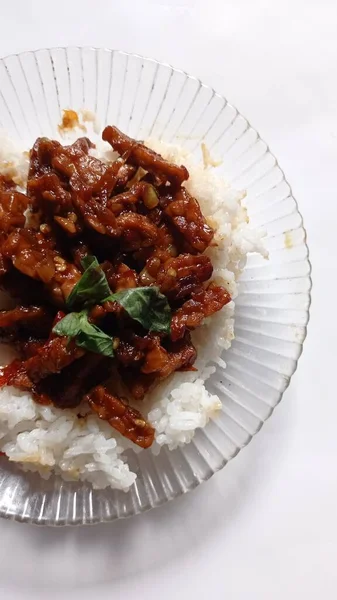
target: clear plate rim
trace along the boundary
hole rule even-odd
[[[41,47],[0,56],[0,63],[12,58],[17,58],[28,55],[35,55],[41,52],[51,52],[77,50],[81,52],[85,51],[106,52],[135,58],[161,66],[183,75],[187,78],[196,82],[203,88],[211,91],[212,95],[224,101],[227,106],[237,112],[246,122],[249,130],[256,134],[256,142],[260,141],[265,144],[266,151],[275,161],[274,167],[278,168],[282,177],[281,181],[287,184],[296,211],[300,219],[299,227],[304,233],[303,245],[306,250],[306,255],[303,259],[303,263],[308,263],[308,273],[303,277],[308,283],[306,294],[308,303],[305,312],[305,323],[303,327],[303,339],[297,343],[298,351],[294,360],[294,368],[285,385],[283,391],[279,392],[279,397],[275,405],[270,407],[269,415],[263,420],[254,432],[241,447],[237,447],[235,451],[228,459],[224,458],[218,466],[208,475],[189,486],[184,490],[180,490],[169,498],[165,498],[153,506],[146,506],[135,513],[128,513],[110,518],[96,519],[86,522],[79,518],[69,521],[60,520],[50,523],[47,518],[38,519],[20,514],[14,514],[0,509],[0,517],[23,523],[52,527],[63,527],[87,525],[95,525],[101,523],[108,523],[122,519],[128,519],[134,516],[141,514],[170,502],[185,493],[193,491],[202,483],[209,480],[213,475],[223,469],[229,461],[233,460],[250,442],[262,428],[264,424],[272,415],[274,411],[281,401],[285,392],[289,386],[292,378],[298,367],[298,362],[302,354],[310,319],[310,311],[312,299],[312,266],[307,238],[307,233],[297,199],[293,195],[291,186],[288,181],[282,168],[270,147],[251,124],[244,114],[228,101],[226,96],[218,92],[211,86],[202,82],[200,78],[172,65],[167,62],[139,54],[105,46],[81,45]]]

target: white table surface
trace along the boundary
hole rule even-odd
[[[336,241],[337,197],[334,177],[337,161],[337,5],[335,0],[129,0],[57,0],[13,0],[1,3],[0,55],[40,47],[62,45],[89,45],[121,48],[168,62],[198,76],[224,94],[251,121],[276,154],[298,200],[308,234],[313,270],[314,289],[308,337],[298,370],[279,408],[250,445],[226,468],[194,492],[148,514],[111,525],[56,530],[0,521],[0,598],[5,600],[38,599],[90,599],[204,599],[210,597],[232,600],[337,599],[337,403],[335,387],[336,361]]]

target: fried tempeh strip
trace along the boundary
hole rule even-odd
[[[13,231],[17,227],[24,227],[26,219],[25,212],[30,205],[31,201],[28,197],[21,193],[10,188],[11,184],[5,180],[1,175],[0,177],[0,276],[2,277],[11,270],[11,262],[2,254],[2,246],[6,239],[9,233]]]
[[[93,197],[99,205],[105,204],[114,188],[120,181],[128,177],[129,171],[124,169],[125,165],[124,160],[120,158],[110,165],[107,165],[98,159],[90,155],[89,151],[93,146],[88,138],[80,138],[73,144],[69,146],[63,146],[57,142],[40,137],[35,143],[31,154],[29,175],[27,187],[28,195],[34,199],[36,205],[43,213],[47,221],[53,218],[64,231],[71,236],[81,233],[83,226],[81,219],[83,208]]]
[[[231,296],[224,287],[211,285],[205,290],[201,290],[192,294],[190,299],[185,302],[173,315],[171,323],[171,339],[174,341],[183,337],[185,333],[186,329],[192,330],[201,325],[204,319],[214,314],[231,301]]]
[[[108,142],[121,156],[126,155],[127,161],[155,174],[163,175],[172,183],[176,185],[181,185],[183,181],[187,180],[189,176],[187,169],[183,166],[176,165],[167,161],[161,156],[144,145],[122,133],[117,127],[111,126],[107,126],[102,133],[103,140]]]
[[[124,436],[143,448],[147,448],[152,445],[154,438],[155,430],[143,417],[140,412],[127,404],[125,400],[109,393],[103,386],[96,386],[85,398],[92,410],[97,414],[100,419],[105,420],[114,428]]]
[[[45,287],[55,304],[62,306],[74,286],[80,278],[81,274],[74,264],[68,262],[55,250],[53,241],[44,237],[41,233],[28,229],[21,228],[14,230],[3,244],[2,251],[5,257],[11,260],[16,269],[35,280],[42,281]]]
[[[165,379],[172,373],[177,370],[183,369],[186,370],[193,365],[197,356],[196,350],[191,341],[190,337],[187,333],[183,339],[171,344],[167,351],[158,344],[151,349],[145,356],[145,360],[141,368],[143,374],[157,373],[157,376],[161,379]]]
[[[81,403],[83,395],[87,393],[96,385],[105,380],[110,376],[113,363],[110,359],[97,354],[88,353],[76,360],[62,370],[61,374],[51,374],[36,385],[35,397],[38,401],[42,399],[44,404],[48,400],[59,408],[75,408]]]
[[[8,190],[6,191],[0,191],[0,227],[1,233],[8,233],[17,227],[24,227],[26,218],[24,214],[32,201],[25,195],[14,190]]]
[[[156,283],[160,288],[161,292],[167,295],[169,299],[182,299],[189,295],[193,292],[200,288],[201,284],[206,281],[212,276],[213,268],[210,258],[205,255],[200,255],[182,254],[177,257],[167,260],[159,269],[156,278]]]
[[[76,346],[75,342],[71,341],[66,337],[55,337],[47,341],[42,347],[38,349],[36,355],[24,361],[15,360],[10,364],[0,369],[0,387],[7,385],[13,385],[21,389],[34,391],[36,384],[42,379],[53,373],[57,373],[85,354],[85,351]]]
[[[15,343],[15,347],[17,350],[22,360],[26,360],[36,355],[39,349],[45,344],[46,340],[41,339],[37,339],[33,337],[27,338],[29,339],[19,340]]]
[[[102,235],[106,235],[116,239],[121,238],[121,243],[124,248],[129,250],[140,247],[145,247],[153,245],[157,238],[157,228],[147,216],[131,211],[130,208],[142,199],[143,194],[147,187],[146,183],[141,182],[134,185],[127,191],[112,197],[105,202],[101,202],[85,193],[78,192],[73,198],[73,205],[76,213],[88,228],[93,230]]]
[[[13,309],[0,311],[0,338],[2,339],[7,337],[15,339],[18,336],[24,331],[28,331],[37,336],[48,337],[53,320],[53,312],[42,306],[19,306]]]
[[[168,203],[164,211],[171,222],[186,241],[191,249],[197,252],[204,252],[212,240],[214,235],[214,231],[207,223],[201,211],[198,201],[190,195],[186,189],[183,187],[175,193],[172,201]]]
[[[177,370],[191,370],[197,356],[197,352],[191,341],[190,335],[186,333],[183,339],[168,344],[166,349],[161,346],[159,338],[154,337],[151,344],[144,348],[143,345],[143,339],[135,336],[128,342],[121,342],[116,352],[117,359],[120,363],[119,367],[119,371],[123,380],[133,397],[137,400],[142,400],[147,391],[157,382],[164,379]]]

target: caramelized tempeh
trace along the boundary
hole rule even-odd
[[[34,385],[44,378],[53,373],[59,373],[75,360],[83,356],[85,352],[74,343],[69,341],[66,337],[57,337],[49,340],[40,348],[34,356],[25,361],[15,361],[9,365],[1,369],[0,381],[1,385],[13,385],[22,389],[34,389]]]
[[[202,213],[197,200],[190,195],[185,188],[181,188],[175,194],[172,201],[166,207],[164,211],[180,234],[184,237],[190,247],[196,252],[204,252],[212,240],[214,235],[214,231],[207,223]]]
[[[96,386],[85,398],[94,412],[97,414],[100,419],[105,420],[125,437],[126,437],[142,448],[148,448],[153,443],[155,430],[143,417],[139,411],[129,406],[125,400],[109,393],[103,386]]]
[[[198,292],[191,293],[191,299],[187,300],[173,315],[171,325],[171,336],[172,340],[177,340],[184,336],[186,330],[192,330],[201,325],[204,319],[214,314],[231,301],[230,295],[223,287],[210,285],[206,290],[203,289]]]
[[[84,136],[68,146],[47,138],[38,138],[31,151],[26,195],[18,191],[12,180],[0,174],[0,288],[19,300],[15,309],[0,312],[0,338],[14,343],[21,357],[0,370],[0,386],[11,385],[30,391],[37,402],[51,403],[60,408],[76,408],[84,399],[95,413],[126,437],[143,448],[150,446],[154,439],[154,429],[136,409],[101,385],[112,373],[118,375],[135,400],[141,400],[152,387],[178,370],[192,370],[197,356],[190,332],[230,301],[230,296],[224,288],[209,281],[213,272],[212,260],[204,252],[212,243],[214,231],[207,223],[198,202],[182,184],[190,177],[186,168],[172,163],[141,143],[120,132],[116,127],[107,126],[101,135],[120,156],[106,162],[97,158],[94,144]],[[71,307],[68,311],[67,300],[72,290]],[[155,307],[145,299],[155,297]],[[67,320],[60,326],[59,322],[66,316]]]
[[[35,388],[35,396],[37,399],[42,398],[45,402],[47,399],[59,408],[74,408],[80,405],[83,396],[94,386],[108,378],[111,372],[113,362],[97,354],[88,353],[73,362],[62,370],[62,376],[56,373],[48,376],[39,382]]]
[[[21,228],[12,232],[2,246],[2,251],[5,257],[11,260],[16,269],[35,280],[41,281],[44,285],[49,294],[51,299],[56,305],[63,306],[66,299],[74,286],[80,278],[81,274],[75,265],[65,260],[55,248],[55,244],[53,240],[47,238],[41,233],[33,230]]]
[[[132,164],[136,164],[144,169],[160,176],[177,185],[181,185],[183,181],[187,180],[189,176],[187,169],[183,166],[179,166],[169,162],[164,159],[158,154],[139,142],[122,133],[117,127],[107,126],[104,130],[102,136],[104,141],[109,142],[113,148],[122,156],[126,155],[126,160]]]
[[[162,293],[166,294],[170,299],[182,299],[201,287],[202,283],[208,280],[212,276],[213,268],[210,258],[204,255],[198,255],[182,254],[177,257],[167,260],[159,269],[156,278],[156,282],[159,286]]]
[[[4,339],[20,339],[20,335],[24,337],[24,333],[30,333],[40,337],[48,337],[53,321],[53,312],[50,310],[42,306],[19,306],[11,310],[0,311],[0,338],[3,342]]]

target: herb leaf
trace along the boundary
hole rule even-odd
[[[166,297],[160,292],[158,287],[154,286],[152,287],[145,287],[131,288],[126,290],[122,290],[109,296],[106,300],[116,301],[126,310],[130,317],[136,320],[146,329],[150,331],[155,331],[161,333],[170,334],[171,310]]]
[[[95,256],[87,256],[80,262],[85,269],[85,270],[80,279],[74,287],[67,299],[66,304],[68,308],[72,308],[75,304],[82,305],[86,303],[99,303],[104,298],[111,293],[104,271],[101,268]]]
[[[113,344],[113,338],[106,334],[100,329],[96,326],[91,324],[87,320],[87,325],[80,331],[76,338],[76,345],[89,351],[95,353],[110,357],[114,357]]]
[[[53,329],[53,332],[61,336],[66,336],[70,338],[75,338],[76,345],[89,351],[111,357],[114,355],[113,348],[113,338],[106,334],[99,328],[88,321],[88,316],[87,311],[82,311],[78,313],[70,313],[57,323]]]
[[[81,313],[69,313],[56,324],[53,328],[53,332],[60,336],[66,336],[72,338],[77,336],[81,329]]]
[[[98,262],[96,257],[95,256],[87,255],[81,259],[81,264],[82,266],[85,270],[89,268],[90,266],[95,265],[93,266],[98,266]]]
[[[109,300],[118,302],[124,308],[131,318],[137,321],[147,330],[166,334],[170,334],[171,312],[167,299],[156,286],[126,289],[112,294],[106,277],[95,256],[86,256],[81,262],[85,270],[80,279],[74,287],[66,301],[67,307],[71,308],[75,305],[84,306],[97,303],[103,303]],[[86,316],[86,326],[83,320],[83,313],[72,313],[64,318],[54,329],[57,334],[78,338],[77,343],[85,348],[84,343],[104,347],[102,338],[105,334],[97,327],[89,323]],[[108,341],[106,340],[107,346],[104,351],[108,351]],[[92,328],[89,334],[88,327]],[[102,342],[97,342],[99,337]],[[100,333],[97,338],[97,331]],[[60,332],[65,329],[65,333]],[[110,340],[110,336],[105,336]],[[82,315],[81,319],[78,315]]]

